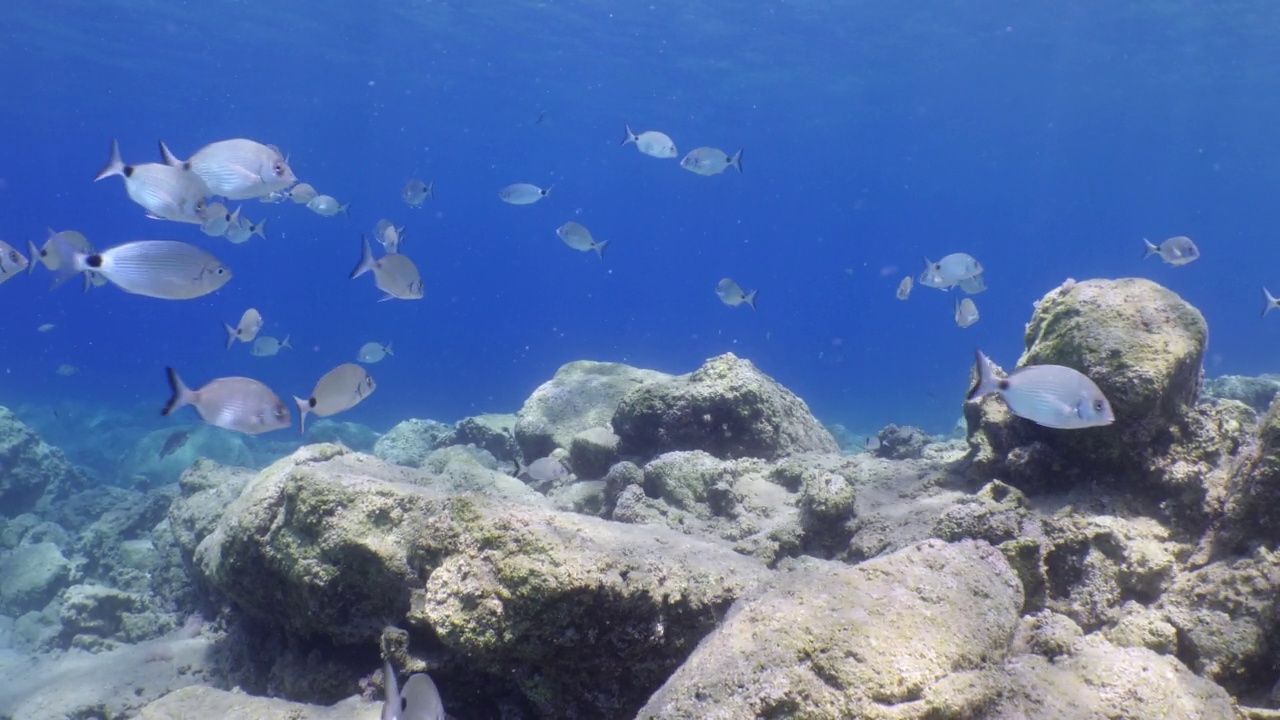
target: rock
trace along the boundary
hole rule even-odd
[[[605,480],[596,481],[579,481],[553,490],[547,495],[554,509],[580,513],[602,518],[604,510],[605,488]]]
[[[501,498],[529,505],[548,506],[547,498],[518,479],[498,469],[496,460],[486,451],[470,446],[447,446],[431,452],[423,461],[423,470],[427,473],[416,482],[446,493],[477,493],[496,498]]]
[[[723,623],[649,700],[639,718],[744,718],[748,717],[867,718],[981,717],[980,709],[999,697],[999,688],[983,678],[1000,667],[1011,641],[1022,602],[1021,585],[999,552],[985,543],[968,541],[952,544],[932,540],[853,567],[809,559],[795,571],[781,574],[762,591],[737,602]]]
[[[309,446],[265,469],[247,487],[196,551],[198,573],[253,618],[298,640],[320,640],[340,646],[373,644],[385,626],[406,623],[413,632],[433,638],[484,678],[485,692],[496,692],[502,683],[514,683],[545,715],[619,717],[632,713],[714,625],[723,607],[766,576],[763,565],[722,545],[654,527],[635,527],[580,515],[433,491],[420,474],[333,446]]]
[[[18,547],[5,555],[0,561],[0,613],[17,616],[27,612],[40,610],[67,585],[72,566],[54,543],[43,542]]]
[[[473,445],[489,452],[502,465],[513,465],[517,459],[519,452],[515,439],[514,432],[517,416],[512,414],[484,414],[461,419],[449,433],[435,441],[438,448],[453,445]]]
[[[220,720],[377,720],[381,717],[382,703],[353,697],[331,706],[308,705],[275,698],[258,697],[201,686],[194,686],[177,690],[143,707],[138,720],[187,720],[191,718],[216,718]]]
[[[688,512],[705,519],[714,514],[708,503],[716,488],[725,478],[721,460],[705,452],[699,451],[667,452],[644,466],[644,489],[647,496],[663,500],[670,506]]]
[[[206,458],[223,465],[250,467],[255,466],[255,459],[245,441],[245,436],[200,423],[171,427],[147,433],[137,442],[120,463],[122,477],[144,476],[153,486],[176,483],[180,475],[198,459]],[[160,457],[160,452],[171,436],[183,432],[188,434],[188,438],[183,445],[164,457]]]
[[[618,459],[618,451],[619,437],[606,427],[597,427],[584,430],[574,435],[568,448],[569,454],[569,464],[574,474],[583,479],[602,479],[610,468]]]
[[[1280,376],[1272,375],[1265,375],[1258,377],[1236,376],[1229,375],[1205,379],[1200,400],[1225,399],[1236,400],[1250,407],[1259,414],[1266,413],[1280,389]]]
[[[136,622],[139,615],[152,609],[144,596],[99,585],[82,584],[72,586],[65,592],[59,612],[63,636],[74,643],[76,636],[90,635],[105,639],[119,639],[130,641],[146,638],[146,630],[139,638]],[[171,623],[166,629],[173,629]],[[161,633],[153,633],[152,637]]]
[[[1132,601],[1121,607],[1120,616],[1116,624],[1105,631],[1105,635],[1110,642],[1118,647],[1144,647],[1162,655],[1174,655],[1178,649],[1178,641],[1177,628],[1167,621],[1164,613]]]
[[[66,530],[61,526],[53,522],[43,521],[31,527],[23,536],[20,544],[27,545],[45,542],[50,542],[65,550],[71,549],[72,541]],[[19,517],[34,517],[29,515]]]
[[[179,494],[170,505],[166,512],[173,538],[186,568],[193,569],[192,562],[196,548],[203,539],[213,531],[226,508],[237,497],[255,473],[243,468],[222,466],[210,460],[202,459],[197,461],[181,475],[179,482]]]
[[[559,368],[553,378],[539,386],[525,402],[518,414],[514,430],[515,437],[526,463],[549,455],[557,448],[569,448],[574,435],[590,428],[609,425],[623,396],[635,389],[667,380],[672,376],[660,372],[640,369],[617,363],[605,363],[589,361],[574,361]]]
[[[1280,538],[1280,404],[1273,404],[1257,427],[1257,441],[1246,453],[1242,468],[1227,481],[1225,520],[1219,524],[1218,540],[1221,545],[1239,553],[1247,553],[1252,545],[1259,541],[1275,544]]]
[[[1076,644],[1084,635],[1083,629],[1068,617],[1049,610],[1042,610],[1020,619],[1012,647],[1017,654],[1035,654],[1051,660],[1068,655],[1073,652]]]
[[[625,395],[612,419],[613,430],[621,438],[620,453],[649,459],[660,453],[676,450],[702,450],[720,458],[750,457],[772,459],[803,452],[840,452],[832,435],[814,418],[804,402],[750,364],[730,353],[711,359],[693,373],[637,388]]]
[[[367,453],[373,452],[380,435],[373,429],[359,423],[336,421],[330,418],[321,418],[307,424],[307,442],[314,443],[337,443],[354,450]],[[226,461],[222,464],[231,464]]]
[[[409,467],[420,467],[428,454],[437,447],[439,441],[451,433],[453,429],[448,425],[433,420],[411,419],[399,423],[379,438],[375,445],[373,454],[388,462]]]
[[[605,484],[604,497],[604,517],[612,517],[619,496],[629,486],[638,486],[640,496],[644,497],[643,485],[644,481],[644,471],[634,463],[627,461],[622,461],[610,467],[604,479]]]
[[[1169,290],[1144,279],[1071,281],[1045,295],[1038,303],[1025,333],[1026,350],[1017,365],[1057,364],[1075,368],[1093,379],[1111,402],[1117,420],[1112,426],[1062,432],[1011,416],[997,393],[964,405],[974,454],[972,474],[982,481],[997,477],[1023,487],[1026,482],[1063,485],[1108,474],[1133,484],[1133,476],[1147,477],[1149,464],[1176,439],[1196,401],[1207,332],[1206,322],[1198,311]],[[1017,465],[1031,465],[1019,473]]]
[[[46,444],[8,409],[0,406],[0,514],[10,517],[33,511],[39,512],[47,509],[85,487],[85,481],[73,468],[60,451]]]
[[[438,474],[444,473],[450,464],[463,463],[476,466],[493,471],[498,471],[499,467],[496,458],[486,450],[472,445],[449,445],[432,451],[423,460],[421,468],[429,473]]]
[[[880,445],[871,453],[878,457],[892,459],[918,459],[923,457],[925,447],[934,442],[934,439],[918,427],[890,424],[877,433],[876,438],[880,441]]]

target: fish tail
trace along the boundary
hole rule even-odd
[[[164,164],[176,168],[189,169],[186,163],[175,156],[167,147],[162,139],[159,143],[159,148]]]
[[[371,248],[366,237],[361,235],[362,246],[361,257],[357,265],[350,274],[350,280],[358,277],[373,269],[374,265]]]
[[[434,189],[434,181],[428,183],[425,190],[426,196],[428,198],[432,198],[434,197],[433,193]]]
[[[1148,240],[1145,236],[1143,239],[1145,246],[1145,253],[1143,257],[1144,260],[1155,254],[1159,254],[1159,247]]]
[[[605,247],[609,244],[610,240],[596,242],[593,248],[601,260],[603,259],[603,254]]]
[[[82,274],[83,279],[82,288],[82,293],[87,293],[91,289],[92,285],[92,277],[90,272],[86,272]]]
[[[740,173],[743,171],[741,161],[742,161],[743,149],[739,148],[737,152],[728,160],[728,164],[736,169]]]
[[[1264,295],[1264,307],[1262,311],[1262,317],[1266,315],[1273,309],[1280,307],[1280,299],[1278,299],[1271,294],[1268,289],[1264,287],[1263,289]]]
[[[290,344],[290,338],[291,336],[287,334],[285,338],[281,343],[280,346],[281,349],[285,348],[294,349]]]
[[[52,287],[56,288],[75,275],[88,269],[87,255],[73,247],[63,238],[56,236],[50,239],[53,244],[53,250],[59,259],[59,264],[54,272],[55,278]]]
[[[305,419],[311,410],[310,400],[305,400],[294,396],[294,399],[300,414],[300,434],[305,434]]]
[[[340,205],[339,212],[345,215],[349,216],[349,208],[351,203]]]
[[[165,367],[167,377],[171,390],[171,396],[161,412],[162,416],[167,416],[176,410],[190,403],[191,392],[185,385],[172,367]]]
[[[118,140],[114,138],[112,139],[110,158],[108,162],[96,176],[94,182],[116,175],[124,175],[126,167],[121,158],[118,145]]]
[[[40,255],[38,248],[35,245],[33,241],[28,240],[28,246],[30,261],[27,268],[28,274],[32,274],[39,261]]]
[[[545,198],[550,198],[554,187],[554,185],[549,185],[546,189],[542,190],[541,195]]]
[[[1000,389],[1000,380],[994,376],[989,359],[979,350],[975,350],[975,365],[977,380],[966,397],[966,401],[975,399]]]
[[[628,125],[624,125],[625,129],[625,136],[620,145],[624,146],[629,143],[633,143],[637,141],[637,137],[632,131]]]
[[[265,241],[265,226],[267,222],[266,217],[256,225],[250,227],[251,230],[250,237],[255,234],[264,239]]]
[[[384,348],[384,352],[388,355],[394,356],[394,353],[392,351],[392,343],[388,342]]]
[[[224,323],[224,327],[226,331],[227,335],[226,349],[230,349],[236,340],[238,335],[238,330],[228,324]]]
[[[748,294],[744,295],[744,301],[752,310],[756,310],[756,299],[759,291],[757,289]]]

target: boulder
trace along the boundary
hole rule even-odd
[[[436,441],[436,447],[456,445],[473,445],[488,452],[501,463],[510,466],[516,461],[519,452],[513,431],[518,417],[512,414],[483,414],[476,416],[465,418],[457,422],[451,431]]]
[[[329,707],[291,702],[283,699],[260,697],[202,686],[193,686],[177,690],[141,708],[139,720],[187,720],[191,718],[216,718],[220,720],[379,720],[382,716],[382,703],[352,697]]]
[[[387,462],[408,467],[420,467],[428,454],[437,447],[440,440],[450,434],[453,430],[449,425],[432,420],[412,419],[398,423],[378,439],[374,447],[373,454]]]
[[[514,430],[516,440],[526,463],[549,455],[557,448],[569,448],[574,435],[590,428],[608,425],[623,397],[635,389],[667,380],[672,376],[660,372],[635,368],[624,364],[587,361],[574,361],[559,368],[553,378],[539,386],[525,402],[518,414]]]
[[[152,485],[172,484],[178,481],[179,476],[199,458],[207,458],[222,465],[251,467],[255,464],[253,454],[245,443],[245,436],[200,423],[177,426],[154,431],[143,435],[121,461],[121,476],[126,478],[143,477]],[[166,442],[176,433],[187,433],[187,439],[180,447],[161,458],[160,453]]]
[[[788,455],[807,452],[839,453],[839,446],[824,426],[813,417],[805,403],[749,362],[730,353],[711,359],[692,373],[634,389],[623,398],[612,418],[612,427],[621,439],[619,451],[625,456],[647,458],[673,450],[701,450],[723,459],[743,457],[775,459]]]
[[[0,406],[0,515],[11,517],[34,511],[40,513],[85,487],[85,480],[73,468],[61,451],[46,444],[8,409]]]
[[[0,613],[17,616],[27,612],[40,610],[66,586],[71,573],[71,564],[63,555],[58,546],[50,541],[21,546],[0,557]]]
[[[596,427],[587,429],[573,435],[568,449],[570,466],[575,475],[584,479],[601,479],[606,475],[609,469],[618,459],[619,438],[608,427]]]
[[[179,494],[170,505],[167,511],[167,517],[174,540],[185,565],[190,569],[196,548],[202,540],[214,530],[223,513],[233,500],[239,496],[244,487],[257,473],[243,468],[222,466],[211,460],[200,459],[190,466],[179,478]]]
[[[1267,412],[1280,389],[1280,375],[1264,375],[1256,377],[1228,375],[1205,379],[1201,393],[1201,400],[1226,399],[1235,400],[1245,404],[1259,414]]]

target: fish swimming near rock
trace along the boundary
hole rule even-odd
[[[999,393],[1012,413],[1042,426],[1058,429],[1076,429],[1109,425],[1115,420],[1111,405],[1101,390],[1089,377],[1072,368],[1056,365],[1035,365],[1018,368],[1002,379],[996,376],[991,362],[979,349],[975,361],[978,380],[968,394],[967,400],[973,400],[990,393]]]
[[[1167,239],[1158,245],[1154,244],[1148,238],[1143,238],[1145,249],[1144,260],[1154,255],[1159,256],[1164,262],[1176,266],[1185,265],[1201,257],[1197,245],[1187,236],[1176,236]]]
[[[292,423],[289,411],[272,390],[259,381],[243,377],[225,377],[216,379],[197,390],[192,390],[185,385],[172,367],[165,367],[172,394],[161,413],[164,417],[185,406],[193,406],[204,422],[210,425],[232,431],[254,435],[288,427]]]
[[[186,430],[180,430],[173,433],[167,437],[158,454],[158,458],[162,459],[172,454],[185,445],[191,435]]]
[[[309,414],[326,417],[348,410],[361,402],[374,392],[376,385],[373,379],[363,367],[354,363],[344,363],[327,372],[319,381],[308,398],[294,398],[300,412],[300,431],[305,433],[305,417]]]
[[[548,456],[535,460],[526,466],[517,458],[515,478],[531,483],[540,490],[544,490],[559,486],[567,479],[571,477],[571,474],[561,461],[552,457]]]
[[[982,274],[984,270],[981,264],[968,253],[951,253],[935,263],[924,257],[925,268],[919,278],[919,283],[924,286],[946,291],[964,281]]]
[[[752,310],[756,310],[756,299],[758,295],[758,289],[746,293],[732,278],[723,278],[716,285],[715,292],[725,306],[735,307],[746,303]]]
[[[446,714],[437,687],[426,673],[415,673],[406,680],[404,687],[400,688],[396,679],[394,668],[389,661],[384,661],[384,677],[385,697],[380,720],[446,720]]]

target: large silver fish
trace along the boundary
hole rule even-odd
[[[127,194],[132,200],[148,211],[149,216],[154,218],[202,225],[205,198],[210,192],[200,177],[179,167],[156,163],[149,163],[138,165],[126,165],[121,157],[117,140],[112,139],[110,160],[95,178],[95,182],[116,175],[123,177]]]
[[[676,157],[678,153],[674,141],[664,133],[653,130],[645,131],[637,135],[633,133],[630,127],[626,125],[624,138],[620,144],[625,145],[631,143],[636,144],[639,151],[650,156],[663,159]]]
[[[162,415],[168,416],[179,408],[189,405],[194,407],[204,422],[215,427],[248,434],[258,434],[288,427],[292,421],[287,408],[271,389],[259,381],[242,377],[227,377],[215,379],[194,392],[186,386],[173,368],[167,366],[166,371],[172,394],[171,398],[162,410]]]
[[[164,142],[160,141],[160,150],[166,165],[190,171],[202,179],[210,194],[219,195],[231,200],[239,200],[263,197],[284,189],[295,183],[296,178],[285,157],[277,147],[241,138],[215,142],[203,147],[184,162],[171,153]]]
[[[193,299],[219,290],[232,276],[231,270],[204,249],[183,242],[167,240],[144,240],[125,243],[98,253],[87,253],[74,247],[64,238],[55,235],[52,239],[59,261],[55,286],[81,271],[96,273],[126,292],[145,296],[171,300]]]
[[[1043,426],[1058,429],[1075,429],[1108,425],[1114,422],[1114,414],[1108,399],[1090,378],[1072,368],[1056,365],[1034,365],[1016,369],[1005,378],[995,376],[991,361],[980,351],[976,351],[977,381],[966,398],[972,400],[993,392],[1000,394],[1012,413]]]
[[[375,280],[375,285],[386,293],[379,301],[394,299],[421,299],[423,295],[423,282],[416,266],[405,254],[388,254],[377,260],[372,255],[371,247],[366,237],[362,236],[362,253],[360,261],[350,275],[351,280],[368,272],[373,272]]]
[[[924,257],[925,268],[918,280],[921,285],[942,290],[948,290],[966,280],[970,279],[983,273],[983,267],[977,260],[967,253],[951,253],[935,263]]]
[[[443,720],[447,717],[437,688],[429,676],[423,673],[416,673],[410,676],[402,689],[398,685],[393,667],[389,661],[384,661],[384,676],[385,698],[380,720]]]
[[[1197,245],[1187,236],[1176,236],[1167,239],[1158,245],[1143,237],[1145,252],[1143,259],[1156,255],[1160,257],[1164,262],[1176,266],[1185,265],[1201,257]]]
[[[376,388],[376,383],[364,368],[354,363],[344,363],[326,373],[318,382],[308,399],[294,397],[300,412],[300,428],[305,433],[305,417],[309,414],[327,417],[352,408],[370,395]]]

